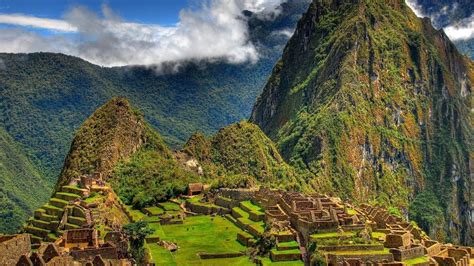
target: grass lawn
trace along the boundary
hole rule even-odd
[[[261,258],[262,262],[263,265],[266,266],[270,265],[273,266],[302,266],[304,265],[303,261],[299,260],[295,261],[290,261],[276,262],[272,262],[270,258],[266,257],[265,258]]]
[[[292,242],[281,242],[276,245],[279,247],[290,247],[299,248],[299,244],[295,241],[290,241]]]
[[[249,213],[245,211],[239,207],[235,207],[231,209],[236,212],[243,217],[239,218],[236,219],[238,220],[244,224],[249,225],[250,225],[255,228],[258,232],[263,233],[264,231],[264,222],[262,221],[256,222],[249,219]]]
[[[385,233],[379,232],[372,232],[372,237],[373,239],[377,239],[381,238],[385,239],[386,235]]]
[[[256,205],[255,205],[250,201],[244,201],[240,203],[248,209],[258,214],[262,214],[264,213],[260,207]]]
[[[179,248],[177,252],[171,253],[167,251],[173,257],[174,263],[169,265],[210,265],[211,261],[221,264],[225,261],[230,261],[230,259],[221,260],[201,260],[196,253],[202,252],[213,253],[224,253],[245,251],[243,250],[247,249],[236,240],[237,233],[242,231],[236,226],[223,217],[217,216],[212,220],[210,216],[193,216],[185,219],[184,224],[170,225],[150,224],[151,228],[155,229],[155,233],[151,236],[158,236],[163,240],[170,241],[178,244]],[[244,255],[245,261],[241,258],[234,258],[233,260],[242,262],[249,260]],[[152,253],[159,254],[160,250],[152,247]],[[156,264],[160,265],[161,261],[154,256]],[[236,264],[239,265],[248,265],[246,264]]]
[[[176,204],[171,202],[165,202],[157,204],[164,209],[166,211],[179,211],[181,210],[179,205]]]
[[[355,232],[347,231],[342,233],[334,232],[328,232],[312,234],[311,237],[313,239],[320,239],[335,238],[339,238],[341,235],[346,237],[350,237],[355,236]]]
[[[162,208],[155,206],[154,207],[150,207],[143,209],[149,212],[150,214],[154,216],[159,215],[164,213],[164,210]]]
[[[358,212],[353,209],[347,209],[347,213],[350,215],[356,215],[357,213]]]
[[[153,261],[155,262],[157,266],[161,265],[172,266],[176,265],[176,263],[171,252],[160,246],[156,244],[146,244],[146,246],[150,252]]]
[[[275,254],[301,254],[300,250],[298,249],[282,250],[272,249],[272,252]]]
[[[94,194],[85,199],[84,201],[89,204],[94,202],[99,199],[103,198],[103,196],[97,193]]]
[[[147,217],[144,213],[139,210],[133,209],[131,206],[125,205],[126,209],[130,212],[130,216],[131,215],[134,222],[140,221],[145,219]]]
[[[328,252],[328,253],[340,255],[364,255],[383,254],[390,254],[389,249],[387,248],[382,249],[384,250],[365,250],[355,251],[357,250],[350,251],[352,250],[344,251],[334,251]]]
[[[420,257],[419,257],[408,260],[402,261],[408,265],[412,265],[421,263],[428,262],[428,257],[424,256]]]

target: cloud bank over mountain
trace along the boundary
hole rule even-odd
[[[0,29],[0,52],[19,53],[42,52],[56,52],[77,56],[96,64],[104,66],[141,65],[160,65],[167,62],[173,62],[211,60],[223,60],[230,63],[255,62],[260,56],[254,44],[249,41],[247,19],[241,14],[245,9],[258,14],[263,19],[272,19],[279,11],[280,4],[285,0],[210,0],[202,2],[198,9],[181,10],[179,17],[179,21],[175,26],[167,27],[154,24],[142,24],[126,21],[117,15],[106,5],[102,5],[102,14],[97,14],[84,7],[74,7],[64,14],[63,19],[48,19],[35,17],[22,14],[0,14],[0,23],[14,26]],[[37,29],[49,31],[49,34],[39,34]]]

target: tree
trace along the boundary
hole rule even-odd
[[[124,226],[124,232],[128,235],[130,243],[130,251],[133,257],[136,261],[136,263],[140,265],[144,263],[145,255],[145,251],[144,244],[146,236],[150,234],[154,233],[154,229],[149,228],[148,223],[143,221],[139,221],[139,222],[128,224]]]

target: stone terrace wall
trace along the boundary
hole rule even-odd
[[[31,242],[29,234],[22,234],[13,237],[9,236],[4,237],[0,237],[0,265],[16,265],[21,255],[28,255],[31,251]]]
[[[369,262],[367,261],[376,262],[392,262],[394,261],[393,256],[392,254],[383,254],[363,255],[359,254],[353,255],[341,255],[329,254],[328,257],[328,261],[334,265],[342,265],[343,261],[349,259],[357,259],[364,263]]]
[[[425,253],[425,248],[422,246],[416,246],[411,248],[405,249],[391,249],[390,251],[393,255],[395,260],[399,261],[403,261],[406,260],[423,256]]]
[[[224,189],[220,189],[219,193],[224,197],[232,199],[239,201],[244,201],[249,200],[253,198],[256,192],[255,190],[245,189],[228,189],[222,188]]]
[[[70,251],[70,254],[75,260],[92,259],[96,256],[99,255],[104,259],[118,259],[118,255],[117,248],[115,247],[104,247],[100,248],[94,249],[74,250]]]

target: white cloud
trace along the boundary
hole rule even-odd
[[[421,6],[417,3],[417,0],[405,0],[406,4],[411,8],[418,17],[427,17],[425,16],[427,15],[423,14]]]
[[[57,32],[51,36],[42,36],[24,29],[0,29],[0,52],[60,52],[80,57],[97,64],[107,66],[138,65],[159,65],[171,61],[176,62],[192,60],[214,60],[223,59],[231,63],[239,63],[258,60],[258,53],[254,45],[249,41],[247,21],[241,15],[243,10],[248,10],[259,13],[264,17],[269,17],[279,11],[278,6],[285,0],[204,0],[198,10],[181,10],[179,17],[179,22],[174,27],[163,27],[159,25],[141,24],[124,21],[105,5],[102,7],[102,17],[83,7],[74,7],[64,15],[64,20],[56,20],[39,18],[17,14],[0,16],[0,23],[48,29]],[[75,32],[72,37],[66,37],[58,32]]]
[[[292,37],[294,33],[294,29],[288,28],[284,28],[286,29],[283,29],[272,32],[272,34],[278,36],[282,36],[289,39],[290,38]]]
[[[0,14],[0,23],[31,27],[36,27],[53,30],[65,32],[75,32],[77,29],[72,25],[62,20],[50,19],[27,16],[20,14]]]
[[[463,40],[473,39],[474,37],[474,15],[472,15],[472,16],[454,25],[450,25],[450,26],[444,28],[445,33],[449,36],[450,39],[454,41]]]

